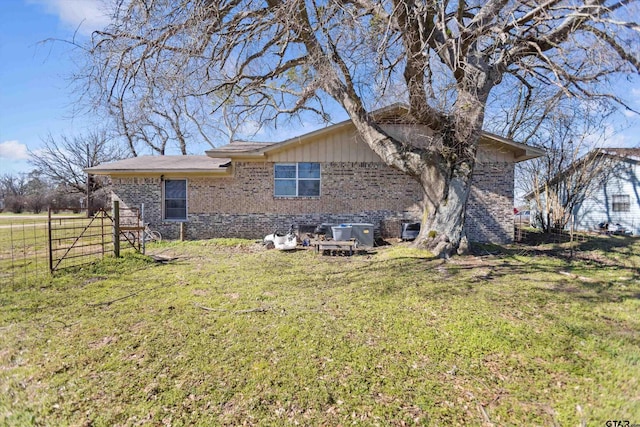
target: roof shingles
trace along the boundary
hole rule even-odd
[[[171,155],[169,156],[142,156],[130,158],[115,162],[101,165],[85,169],[86,172],[91,173],[143,172],[205,172],[225,170],[231,160],[227,158],[212,158],[205,155]]]

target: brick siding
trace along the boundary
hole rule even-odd
[[[514,171],[515,167],[514,163],[500,162],[493,163],[477,163],[474,171],[472,187],[467,204],[467,211],[465,221],[465,229],[469,240],[477,242],[508,243],[513,241],[514,228],[513,211],[513,196]]]
[[[186,237],[190,239],[203,239],[215,237],[234,237],[259,238],[272,232],[276,227],[285,231],[290,225],[317,225],[321,223],[343,223],[348,222],[373,223],[377,233],[387,237],[399,237],[401,221],[418,221],[422,214],[420,202],[422,195],[419,183],[406,175],[380,163],[321,163],[321,197],[281,198],[274,196],[273,162],[235,162],[232,177],[188,177],[188,221],[184,224]],[[474,187],[470,196],[466,226],[471,241],[510,242],[513,230],[512,208],[513,204],[513,164],[478,164],[474,177]],[[178,238],[180,223],[162,220],[162,186],[160,178],[121,178],[113,177],[114,200],[119,200],[122,207],[139,207],[141,203],[145,204],[145,221],[168,238]]]

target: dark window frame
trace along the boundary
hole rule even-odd
[[[171,221],[182,222],[187,221],[188,217],[188,181],[184,178],[177,179],[165,179],[163,182],[163,186],[162,190],[163,198],[162,197],[163,204],[162,215],[164,221]],[[172,183],[175,182],[184,182],[184,197],[168,197],[167,183]],[[176,211],[179,209],[184,211],[184,215],[179,216],[174,214],[169,215],[168,212],[169,209]],[[183,202],[184,207],[168,207],[172,202]]]
[[[616,194],[612,196],[612,212],[630,212],[630,196],[626,194]]]

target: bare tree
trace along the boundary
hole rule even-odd
[[[27,175],[28,176],[25,188],[26,197],[25,198],[25,205],[28,210],[36,214],[40,213],[51,204],[52,194],[54,189],[50,182],[44,177],[40,175],[38,171],[34,170]]]
[[[423,187],[425,214],[418,242],[444,255],[454,252],[465,240],[463,225],[477,148],[488,102],[495,88],[506,88],[522,82],[560,87],[567,96],[615,99],[604,85],[609,77],[640,71],[638,5],[634,0],[463,1],[349,0],[322,1],[272,0],[155,1],[129,0],[118,2],[110,27],[94,34],[89,50],[94,60],[87,74],[97,86],[103,103],[139,91],[155,98],[156,88],[178,88],[181,96],[223,99],[216,106],[233,105],[239,119],[252,117],[261,123],[277,123],[278,119],[309,111],[325,116],[328,99],[337,102],[348,114],[363,140],[388,164],[414,177]],[[436,135],[419,147],[404,143],[385,133],[368,112],[375,105],[384,104],[390,94],[406,100],[411,108],[407,120],[431,128]]]
[[[70,137],[63,135],[57,138],[49,134],[43,141],[43,145],[38,151],[30,153],[31,158],[30,162],[40,174],[48,179],[55,185],[77,194],[87,194],[87,187],[94,200],[105,200],[105,187],[109,184],[104,178],[100,177],[87,176],[83,169],[123,158],[123,150],[114,140],[110,138],[104,130],[96,130],[80,136]],[[89,200],[90,207],[98,207]]]
[[[532,165],[528,165],[525,173],[531,181],[532,189],[525,196],[533,206],[535,214],[531,221],[545,232],[548,233],[554,230],[562,230],[568,225],[575,208],[586,200],[598,187],[603,185],[602,181],[606,174],[607,167],[612,164],[609,158],[599,150],[595,150],[579,158],[576,151],[560,147],[535,163],[541,169],[534,169]],[[556,169],[567,161],[573,158],[573,163],[564,169]],[[554,176],[551,172],[555,170],[559,170]]]
[[[175,71],[181,65],[161,60],[152,65],[154,69],[136,72],[135,81],[120,81],[120,73],[114,69],[102,69],[94,68],[96,57],[92,56],[89,68],[92,72],[75,78],[89,85],[81,87],[81,96],[88,104],[91,111],[98,110],[107,114],[113,121],[117,136],[123,139],[130,154],[135,156],[144,151],[159,155],[178,150],[183,156],[196,146],[204,145],[208,148],[218,146],[220,141],[232,141],[242,121],[237,119],[234,106],[228,103],[228,97],[219,97],[220,92],[194,95],[194,82],[189,74],[181,74]],[[133,52],[123,52],[127,47],[119,43],[108,47],[99,54],[111,58],[124,53],[122,67],[130,58]],[[213,120],[211,116],[215,107],[218,113]],[[91,90],[98,87],[98,91]]]
[[[213,107],[201,97],[194,97],[182,96],[171,88],[153,88],[150,93],[126,92],[110,98],[108,104],[104,105],[108,114],[114,121],[119,134],[127,143],[128,151],[136,157],[141,149],[149,148],[153,154],[164,155],[168,150],[177,149],[181,154],[186,155],[190,147],[199,143],[204,144],[208,147],[214,147],[216,140],[222,136],[229,140],[229,134],[224,131],[229,129],[223,126],[227,123],[210,120],[209,115]]]
[[[500,96],[489,108],[496,110],[486,125],[491,131],[529,144],[544,149],[545,156],[519,164],[516,170],[516,192],[525,198],[536,214],[532,221],[546,232],[559,228],[564,228],[569,222],[574,208],[588,198],[601,182],[606,173],[606,169],[612,166],[611,160],[602,151],[612,133],[609,120],[617,111],[616,106],[602,99],[585,100],[566,96],[562,88],[544,86],[534,87],[525,82],[509,96]]]
[[[586,104],[570,109],[556,111],[546,117],[538,128],[539,132],[534,139],[534,145],[544,148],[546,155],[523,164],[519,169],[520,175],[519,184],[536,213],[535,221],[546,233],[554,229],[563,229],[569,222],[574,209],[593,193],[601,185],[607,171],[612,165],[611,160],[601,150],[608,136],[608,129],[606,125],[607,110],[602,108],[591,108]]]
[[[49,182],[36,171],[32,171],[28,173],[15,174],[6,174],[0,177],[0,194],[6,209],[14,213],[20,213],[26,210],[37,214],[49,205],[53,188]]]
[[[5,208],[9,211],[15,213],[22,213],[26,207],[27,186],[28,180],[27,174],[4,174],[0,179],[0,189],[2,192]]]

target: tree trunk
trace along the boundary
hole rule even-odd
[[[452,133],[443,135],[433,141],[430,147],[423,149],[409,147],[385,134],[374,124],[361,122],[356,118],[355,122],[360,134],[370,147],[389,165],[408,174],[419,182],[423,190],[423,214],[421,222],[421,231],[415,243],[420,247],[426,248],[439,257],[448,257],[453,254],[466,252],[467,240],[464,228],[466,205],[470,190],[480,132],[479,127],[461,136]]]
[[[416,246],[428,249],[438,257],[448,257],[453,254],[466,252],[468,243],[464,227],[467,201],[470,191],[474,160],[473,158],[466,161],[457,163],[446,168],[431,169],[431,173],[425,173],[418,179],[424,191],[423,210],[420,233],[415,242]]]
[[[459,92],[458,98],[450,115],[442,129],[425,147],[416,147],[404,141],[398,141],[385,133],[365,111],[361,103],[355,101],[344,91],[335,88],[327,91],[339,100],[349,115],[359,134],[367,144],[386,164],[415,178],[421,185],[424,193],[421,231],[415,245],[431,250],[437,257],[448,257],[456,252],[465,253],[468,244],[464,229],[467,199],[471,188],[471,181],[484,115],[484,105],[489,89],[487,88],[480,95],[469,92]]]

